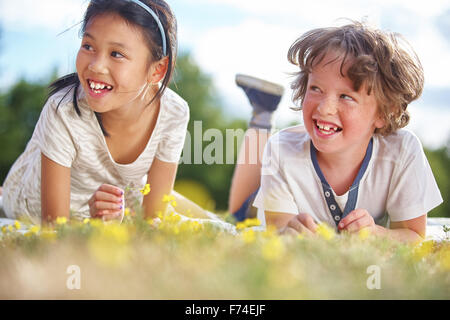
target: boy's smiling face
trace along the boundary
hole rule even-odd
[[[372,89],[371,95],[367,95],[367,89],[364,84],[359,91],[355,91],[351,80],[347,76],[343,77],[340,70],[342,61],[342,56],[332,53],[327,53],[319,64],[315,65],[309,74],[307,90],[302,103],[304,123],[316,149],[323,154],[338,155],[342,154],[357,155],[365,153],[368,143],[376,128],[383,128],[384,122],[379,115],[375,96]],[[345,76],[349,65],[348,59],[342,70]]]

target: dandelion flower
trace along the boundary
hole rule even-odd
[[[59,225],[63,225],[67,223],[67,218],[65,217],[57,217],[56,220],[56,224]]]
[[[263,245],[262,250],[262,254],[265,259],[270,260],[277,260],[281,258],[284,254],[285,250],[286,250],[282,241],[279,237],[274,237],[270,239]]]
[[[169,202],[175,200],[175,197],[172,195],[164,195],[162,201],[165,202]]]
[[[358,233],[359,239],[363,240],[367,239],[370,235],[370,232],[368,228],[362,228]]]
[[[83,221],[83,224],[87,224],[91,221],[90,220],[89,218],[85,218]]]
[[[150,184],[146,184],[141,190],[140,188],[140,191],[144,196],[148,194],[150,192],[151,188],[150,189]]]
[[[130,214],[130,208],[126,207],[128,208],[125,208],[124,212],[124,216],[129,216]]]
[[[14,222],[14,226],[16,230],[19,230],[21,227],[21,225],[19,221],[15,220]]]
[[[242,238],[245,244],[246,242],[247,244],[255,242],[256,237],[253,229],[248,229],[242,232]]]
[[[178,206],[177,205],[177,203],[174,199],[174,201],[172,201],[171,205],[174,207]]]
[[[8,232],[7,226],[3,226],[2,229],[2,233],[5,234]]]
[[[316,230],[316,233],[320,236],[326,240],[330,240],[334,238],[335,234],[335,231],[326,224],[324,223],[319,223],[319,224]]]
[[[13,232],[13,226],[12,225],[8,225],[8,231]]]

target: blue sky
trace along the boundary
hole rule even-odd
[[[290,102],[289,73],[296,70],[287,62],[286,53],[291,43],[304,32],[313,28],[342,24],[339,18],[363,19],[380,28],[401,33],[407,38],[417,52],[425,70],[426,83],[422,98],[409,106],[412,116],[409,128],[415,132],[427,146],[438,147],[445,143],[450,136],[450,28],[450,0],[409,1],[405,0],[341,1],[321,0],[310,1],[296,0],[279,0],[275,2],[266,0],[168,0],[178,19],[180,51],[189,50],[201,68],[211,76],[220,94],[227,113],[234,116],[248,119],[251,111],[244,94],[234,84],[234,74],[246,73],[284,84],[286,91],[278,110],[276,125],[281,128],[294,119],[302,120],[300,114],[290,111]],[[61,75],[74,71],[74,63],[79,44],[78,25],[88,1],[84,0],[0,0],[0,23],[2,28],[0,56],[0,88],[4,89],[21,77],[34,80],[46,79],[55,67]],[[69,31],[59,34],[74,25]]]

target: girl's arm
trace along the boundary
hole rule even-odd
[[[177,170],[178,163],[170,163],[162,161],[155,157],[148,174],[147,184],[150,184],[151,190],[143,199],[143,206],[145,214],[145,218],[153,218],[157,216],[157,212],[161,212],[164,213],[167,207],[168,203],[162,201],[164,195],[168,195],[171,194],[173,188]]]
[[[57,217],[65,217],[69,220],[70,212],[70,168],[65,167],[60,165],[46,157],[45,155],[41,154],[41,218],[43,224],[54,221]]]

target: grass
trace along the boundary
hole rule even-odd
[[[253,220],[237,225],[237,234],[233,235],[210,223],[202,224],[193,220],[183,221],[174,213],[164,216],[156,223],[128,215],[122,224],[113,223],[105,224],[98,220],[86,220],[82,223],[59,221],[54,228],[41,230],[36,227],[24,234],[16,230],[19,226],[3,229],[0,242],[0,299],[248,299],[450,299],[450,241],[437,242],[429,241],[418,244],[404,244],[360,233],[356,235],[338,234],[324,225],[317,236],[307,238],[278,235],[274,230],[258,231]],[[73,278],[68,266],[79,266],[81,289],[69,290],[67,284]],[[367,283],[374,275],[367,270],[371,266],[379,267],[380,289],[368,289]]]

